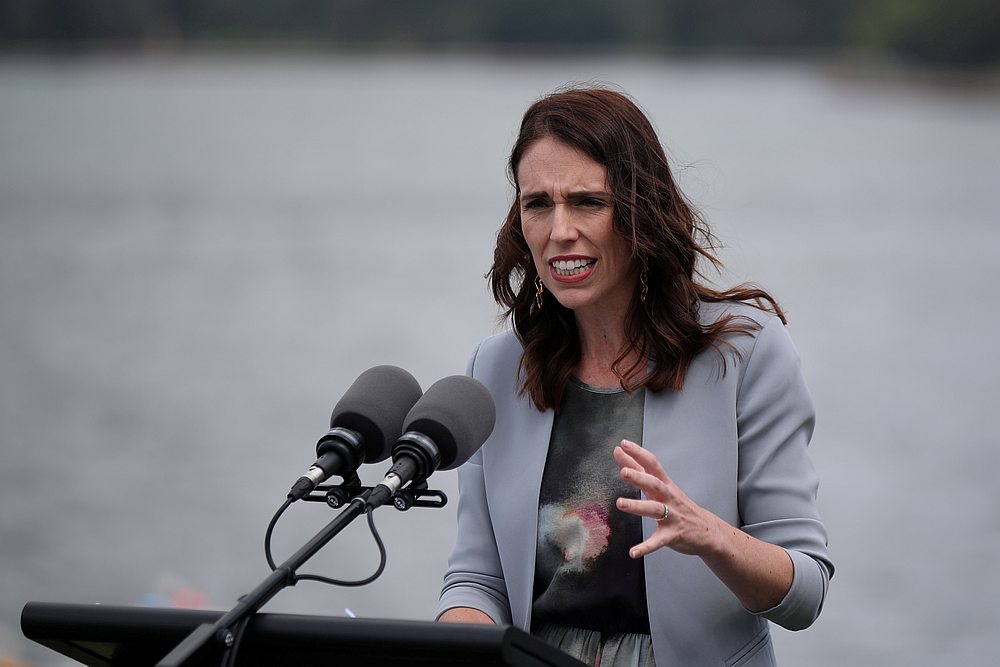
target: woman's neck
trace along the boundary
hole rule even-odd
[[[577,318],[577,329],[580,340],[581,357],[574,374],[584,383],[599,387],[613,387],[621,385],[613,370],[614,363],[626,346],[626,337],[622,318],[597,319],[591,318]],[[623,359],[622,367],[627,368],[631,367],[637,359],[637,353],[633,351]]]

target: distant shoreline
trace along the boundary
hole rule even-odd
[[[964,68],[920,65],[882,57],[864,57],[817,51],[781,52],[756,50],[658,49],[635,49],[578,47],[517,47],[509,44],[495,45],[475,44],[432,47],[397,44],[370,46],[325,46],[312,43],[273,41],[232,41],[214,40],[194,43],[158,41],[135,44],[110,43],[69,46],[41,43],[0,45],[0,67],[13,63],[22,64],[125,62],[165,64],[190,60],[297,60],[321,62],[326,59],[351,58],[366,61],[391,60],[401,58],[421,58],[436,62],[453,58],[480,58],[486,61],[515,62],[578,60],[582,59],[659,61],[683,66],[760,67],[788,65],[814,68],[833,79],[855,84],[894,85],[971,93],[1000,93],[1000,67]]]

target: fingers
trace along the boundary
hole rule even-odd
[[[675,488],[671,479],[661,470],[655,475],[645,470],[628,467],[623,467],[619,472],[621,479],[650,499],[670,503],[675,494]]]
[[[663,502],[655,500],[645,500],[620,497],[616,500],[616,505],[619,510],[642,517],[647,517],[659,521],[665,519],[665,515],[669,516],[669,509],[667,504]]]
[[[638,559],[666,545],[666,538],[662,531],[663,525],[658,522],[663,521],[666,504],[658,501],[627,499],[629,498],[618,498],[616,505],[619,510],[632,514],[653,519],[658,521],[657,530],[646,540],[630,548],[629,553],[630,558]]]
[[[620,445],[614,450],[614,457],[620,468],[620,475],[623,480],[650,498],[652,503],[632,513],[653,518],[662,515],[662,501],[671,499],[672,480],[666,473],[655,456],[635,443],[628,440],[622,440]]]
[[[669,491],[668,484],[661,479],[646,472],[630,468],[622,468],[620,472],[620,477],[631,486],[639,490],[648,497],[656,499],[665,497],[669,495]]]
[[[613,455],[621,469],[623,479],[629,479],[625,474],[626,469],[649,475],[669,484],[670,479],[656,457],[640,446],[628,440],[622,440],[620,445],[615,448]]]
[[[615,448],[613,455],[616,461],[621,468],[630,468],[641,471],[644,470],[641,464],[625,451],[625,445],[631,441],[623,440],[620,445]]]
[[[666,473],[659,461],[653,453],[643,448],[639,445],[629,440],[622,440],[620,446],[623,454],[634,462],[646,472],[658,477],[666,478]]]
[[[623,440],[614,452],[614,457],[620,468],[620,475],[623,480],[641,492],[643,497],[637,499],[621,497],[616,500],[616,507],[621,511],[656,521],[656,529],[646,540],[630,548],[629,556],[635,560],[661,548],[668,547],[684,552],[682,545],[673,545],[678,537],[676,524],[687,509],[686,497],[674,484],[654,454],[629,440]],[[680,517],[675,518],[675,507],[680,513]]]
[[[632,547],[629,551],[629,556],[633,559],[641,558],[658,549],[663,545],[661,539],[654,535],[648,539]]]

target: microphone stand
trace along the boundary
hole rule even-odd
[[[184,667],[195,663],[193,659],[201,662],[213,653],[232,648],[236,638],[235,629],[239,623],[246,620],[284,588],[294,585],[295,571],[355,519],[367,512],[367,493],[363,496],[352,499],[346,508],[294,554],[279,566],[251,592],[241,597],[236,605],[213,624],[201,624],[169,653],[157,663],[157,667]]]
[[[156,667],[186,667],[204,662],[215,652],[234,650],[241,627],[265,604],[284,588],[294,586],[296,570],[316,553],[356,518],[366,513],[372,488],[361,485],[356,473],[345,478],[344,484],[333,486],[317,486],[311,494],[304,497],[304,501],[323,502],[335,509],[344,508],[339,515],[318,532],[313,538],[279,566],[251,592],[241,597],[236,605],[213,624],[206,623],[199,626],[157,663]],[[428,490],[425,480],[399,490],[392,496],[393,505],[402,512],[414,507],[444,507],[448,499],[442,491]]]

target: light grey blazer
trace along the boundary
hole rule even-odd
[[[793,630],[808,627],[820,612],[833,568],[826,551],[827,537],[815,505],[818,478],[805,451],[815,423],[813,405],[801,375],[798,356],[780,320],[747,305],[704,305],[702,321],[716,319],[722,309],[752,318],[763,327],[757,333],[729,338],[736,349],[706,350],[692,362],[682,391],[646,392],[642,445],[657,455],[669,475],[692,500],[751,535],[787,549],[794,566],[794,581],[785,599],[776,607],[758,614],[748,612],[700,559],[663,548],[643,558],[652,639],[657,665],[775,665],[767,620]],[[454,607],[471,607],[488,614],[495,622],[530,628],[535,561],[539,489],[553,423],[553,412],[536,410],[527,397],[517,397],[517,371],[522,349],[514,334],[506,332],[480,342],[470,361],[468,373],[488,386],[497,406],[496,428],[481,450],[459,470],[458,536],[445,577],[438,613]],[[642,518],[643,536],[648,537],[656,525],[652,519]]]

